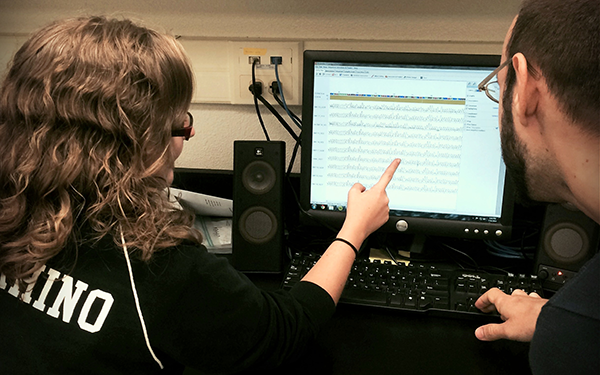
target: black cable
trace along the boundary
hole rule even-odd
[[[335,228],[325,221],[323,221],[313,215],[302,207],[299,199],[297,193],[293,187],[291,189],[295,199],[295,201],[300,211],[300,213],[305,215],[315,222],[319,224],[321,226],[329,230],[333,233],[338,233],[341,228]]]
[[[293,139],[295,140],[295,144],[291,159],[286,174],[289,176],[295,160],[301,140],[300,141],[300,136],[296,134],[285,120],[269,102],[261,95],[254,95],[257,100],[261,101],[267,108],[279,121],[282,125],[288,132]]]
[[[257,62],[258,64],[258,59],[253,60],[252,69],[252,89],[250,89],[250,91],[253,95],[253,99],[255,107],[256,112],[261,126],[265,135],[267,141],[270,141],[270,139],[264,123],[262,118],[258,104],[257,98],[257,94],[254,89],[255,89],[257,85],[256,86],[255,69]]]
[[[292,119],[295,124],[301,129],[301,121],[298,116],[297,116],[290,110],[286,108],[286,106],[279,97],[278,93],[280,89],[279,82],[274,82],[271,86],[271,92],[274,98],[278,102],[279,106],[286,110],[286,112]],[[299,140],[296,141],[289,165],[288,166],[287,174],[289,178],[289,176],[293,167],[295,159],[297,155],[299,147],[301,143],[301,138],[302,132],[301,130],[298,136]]]
[[[276,80],[278,84],[279,93],[281,94],[281,100],[283,104],[283,106],[285,110],[288,115],[296,125],[300,128],[302,127],[301,123],[297,122],[296,121],[292,115],[291,112],[288,108],[285,98],[282,85],[281,82],[279,78],[278,67],[279,63],[275,63],[275,70]]]
[[[291,170],[297,154],[300,143],[300,136],[296,134],[285,120],[277,111],[260,93],[256,93],[254,89],[257,87],[255,77],[255,66],[258,60],[254,60],[253,64],[252,75],[252,85],[249,89],[253,95],[254,102],[258,117],[268,142],[270,141],[269,137],[262,119],[258,105],[258,101],[264,104],[267,109],[276,117],[283,127],[287,130],[291,137],[295,140],[295,144],[294,149],[290,163],[288,167],[287,173],[288,177],[291,174]]]
[[[278,92],[279,90],[279,86],[277,86],[277,93],[275,90],[272,85],[272,94],[274,98],[281,107],[285,109],[285,105],[279,96]],[[295,113],[288,109],[289,113],[289,114],[292,118],[294,123],[300,128],[302,127],[302,121]]]
[[[298,149],[300,145],[300,141],[296,141],[289,165],[288,164],[288,169],[286,173],[288,177],[290,176],[291,172],[295,159],[297,155]]]
[[[388,246],[384,246],[384,248],[386,251],[389,257],[394,263],[394,264],[399,265],[399,262],[391,251]],[[404,258],[403,256],[402,258]]]
[[[298,136],[291,128],[283,118],[269,102],[261,95],[255,95],[255,99],[257,99],[263,103],[272,113],[280,122],[296,142],[298,142],[300,138]]]
[[[472,263],[472,268],[473,266],[476,270],[480,270],[481,268],[478,264],[471,256],[464,252],[457,249],[452,246],[451,246],[447,244],[448,243],[440,242],[441,245],[446,248],[451,250],[456,253],[461,255],[466,258]],[[464,268],[462,265],[455,260],[460,267]]]

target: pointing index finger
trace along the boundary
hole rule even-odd
[[[380,179],[376,184],[376,186],[380,186],[384,189],[385,189],[393,177],[401,161],[398,157],[397,159],[392,160],[392,162],[387,168],[382,175]]]

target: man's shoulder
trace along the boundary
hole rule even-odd
[[[600,253],[597,254],[583,266],[576,276],[561,288],[549,301],[548,308],[556,308],[568,311],[586,317],[600,320]]]

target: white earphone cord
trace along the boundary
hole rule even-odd
[[[143,316],[139,302],[139,300],[134,280],[132,268],[123,234],[122,229],[120,229],[121,240],[130,278],[135,304],[141,324],[146,344],[149,351],[154,360],[156,361],[159,366],[161,370],[165,368],[162,363],[155,354],[151,346]]]

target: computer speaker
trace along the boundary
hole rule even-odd
[[[542,283],[543,288],[552,291],[558,290],[563,284],[576,275],[580,268],[584,264],[598,252],[599,240],[599,225],[580,211],[568,205],[549,204],[546,209],[535,259],[534,273],[537,274]]]
[[[233,216],[232,257],[234,267],[242,272],[269,273],[278,273],[282,271],[284,240],[283,215],[283,183],[285,160],[285,143],[281,141],[234,141]]]

